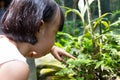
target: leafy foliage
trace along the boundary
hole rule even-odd
[[[95,46],[93,46],[93,40],[91,36],[91,32],[89,28],[89,23],[87,26],[87,20],[84,24],[85,18],[84,20],[84,15],[81,16],[81,12],[85,14],[83,10],[83,12],[80,10],[84,9],[79,6],[80,11],[75,9],[71,9],[66,7],[63,7],[67,9],[66,14],[66,15],[71,11],[77,14],[81,19],[82,17],[83,27],[85,23],[87,27],[88,27],[86,31],[83,35],[76,37],[71,35],[67,33],[59,32],[57,36],[56,37],[57,41],[56,41],[55,45],[63,48],[68,52],[75,56],[76,58],[75,60],[69,59],[66,58],[67,61],[65,65],[66,65],[66,68],[61,69],[60,71],[55,74],[61,76],[68,75],[72,75],[72,79],[73,78],[76,80],[113,80],[111,79],[118,77],[116,76],[120,76],[120,36],[114,33],[114,28],[116,25],[119,26],[120,21],[119,19],[113,22],[113,23],[109,20],[108,16],[112,16],[114,14],[112,13],[106,13],[102,15],[98,18],[96,18],[91,21],[93,24],[94,40]],[[102,31],[100,35],[99,33],[100,29],[98,28],[102,27]],[[81,5],[83,8],[83,6],[86,7],[85,5]],[[100,40],[102,40],[102,43],[100,43]],[[92,2],[94,1],[92,0],[91,0]],[[87,28],[85,27],[84,27],[85,29]],[[81,1],[83,0],[79,0]]]
[[[66,33],[57,33],[60,34],[56,37],[60,36],[65,37],[56,42],[56,45],[61,47],[65,46],[64,49],[65,49],[70,53],[76,57],[76,59],[75,60],[69,59],[67,59],[67,63],[66,68],[64,68],[59,72],[55,74],[58,75],[68,75],[72,74],[76,79],[82,77],[80,78],[84,78],[84,80],[95,80],[99,79],[104,80],[109,78],[110,79],[111,79],[116,76],[120,76],[120,44],[120,37],[119,35],[115,35],[112,33],[102,35],[104,36],[103,40],[103,44],[101,45],[98,44],[98,46],[102,46],[103,52],[101,53],[99,53],[99,51],[95,54],[92,53],[92,42],[90,38],[86,37],[83,38],[81,44],[80,43],[81,37],[76,38]]]

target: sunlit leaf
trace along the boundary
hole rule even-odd
[[[94,31],[100,23],[104,17],[112,13],[106,13],[104,14],[98,18],[97,19],[94,23]]]
[[[56,42],[55,45],[62,48],[63,46],[58,42]]]
[[[78,7],[81,13],[83,13],[83,12],[85,8],[85,4],[84,0],[79,0],[78,5]]]
[[[105,62],[101,61],[99,63],[98,61],[95,67],[96,70],[98,68]]]
[[[101,69],[103,72],[105,65],[105,64],[101,64]]]
[[[81,14],[83,18],[87,9],[87,5],[86,7],[84,0],[79,0],[78,5],[78,7],[81,13]],[[91,3],[95,0],[88,0],[89,5],[91,5]]]
[[[109,28],[109,24],[105,21],[101,21],[102,24],[107,28]]]
[[[71,12],[75,13],[77,15],[81,18],[82,18],[82,16],[80,12],[78,11],[80,10],[74,9],[67,7],[62,6],[62,8],[66,9],[65,16],[66,16]]]

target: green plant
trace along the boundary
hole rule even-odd
[[[57,46],[62,47],[67,51],[76,57],[76,59],[75,60],[69,59],[66,58],[67,62],[66,63],[66,68],[61,69],[60,71],[55,74],[60,76],[60,75],[64,76],[65,75],[69,75],[76,80],[111,80],[117,77],[118,76],[120,76],[120,36],[114,33],[113,27],[120,24],[120,20],[118,20],[112,23],[107,16],[110,16],[114,14],[110,13],[106,13],[102,15],[101,15],[97,18],[93,19],[89,19],[89,23],[86,22],[88,21],[82,20],[82,22],[86,24],[85,25],[84,29],[86,30],[83,35],[76,37],[72,36],[69,34],[60,32],[57,36],[57,40],[55,44]],[[76,13],[81,17],[81,12],[79,12],[79,10],[67,8],[68,9],[67,14],[72,11]],[[87,13],[91,14],[90,13],[89,6],[91,5],[87,5],[83,7],[87,7]],[[86,4],[87,2],[89,0],[86,0]],[[92,1],[94,0],[90,0]],[[82,17],[83,18],[85,17]]]
[[[88,36],[82,39],[81,47],[80,44],[81,37],[75,38],[77,37],[70,36],[69,34],[65,33],[59,33],[58,32],[59,36],[65,37],[63,39],[58,41],[56,44],[57,46],[61,47],[65,46],[64,49],[65,49],[70,53],[76,57],[76,59],[75,60],[69,59],[67,59],[67,63],[66,68],[61,69],[60,72],[56,73],[56,75],[74,75],[72,76],[76,79],[80,78],[84,78],[84,80],[96,80],[100,79],[101,80],[112,79],[112,78],[120,75],[120,57],[120,37],[119,35],[115,35],[111,33],[112,34],[108,33],[103,35],[103,45],[98,45],[101,46],[102,46],[103,51],[101,55],[98,50],[98,53],[94,54],[92,54],[92,48],[91,50],[92,43],[90,42],[92,42],[90,38],[88,38]]]

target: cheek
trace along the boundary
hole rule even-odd
[[[48,40],[44,41],[36,47],[34,51],[37,53],[35,57],[40,57],[44,56],[49,53],[51,49],[54,44],[54,40],[50,41],[52,40]]]
[[[54,44],[55,40],[49,40],[49,42],[48,42],[46,47],[48,47],[48,49],[51,49]]]
[[[37,45],[36,51],[42,55],[44,55],[50,52],[51,49],[54,44],[55,40],[55,34],[53,30],[46,30],[45,34],[41,37],[40,36],[39,41]]]
[[[45,41],[44,44],[45,44],[44,46],[45,50],[44,48],[45,53],[48,53],[51,49],[54,44],[55,40],[56,39],[49,39]]]
[[[48,43],[46,47],[48,47],[48,49],[51,49],[54,44],[55,40],[55,38],[50,38],[52,39],[48,39]]]

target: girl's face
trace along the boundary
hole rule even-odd
[[[33,52],[34,51],[37,53],[33,56],[35,57],[39,57],[43,56],[49,52],[50,52],[51,49],[54,44],[55,40],[55,38],[56,34],[59,29],[60,25],[60,11],[58,10],[55,15],[52,21],[48,23],[44,23],[44,21],[41,21],[39,34],[38,32],[37,36],[38,40],[38,43],[35,44],[33,50],[34,48]]]

